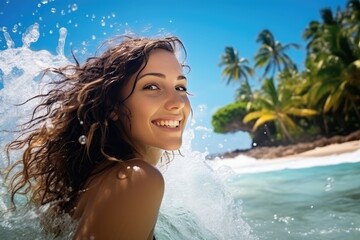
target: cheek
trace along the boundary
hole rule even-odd
[[[142,128],[148,124],[150,116],[149,109],[144,104],[141,106],[131,106],[133,107],[131,111],[130,120],[131,124],[131,128]]]
[[[191,105],[189,99],[186,99],[185,105],[184,108],[184,112],[186,119],[187,120],[191,112]]]

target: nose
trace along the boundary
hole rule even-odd
[[[167,98],[165,104],[165,108],[170,111],[175,110],[181,110],[185,105],[187,100],[187,96],[175,90],[167,94]]]

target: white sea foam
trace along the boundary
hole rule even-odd
[[[345,163],[351,163],[360,162],[360,149],[352,152],[322,156],[313,157],[295,156],[286,158],[266,159],[257,159],[249,157],[244,155],[240,155],[234,158],[220,159],[209,161],[206,162],[215,170],[225,167],[229,167],[233,172],[238,174],[251,173],[267,172],[272,171],[277,171],[287,169],[296,169],[331,165],[335,165]]]

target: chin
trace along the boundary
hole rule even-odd
[[[178,143],[176,144],[164,146],[164,148],[162,148],[163,150],[168,151],[175,151],[179,150],[182,144],[180,143]]]

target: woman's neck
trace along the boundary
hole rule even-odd
[[[139,151],[139,154],[136,154],[136,157],[142,159],[148,163],[154,166],[157,165],[157,164],[161,158],[162,154],[163,154],[163,150],[158,148],[150,147],[146,147],[143,151]]]

